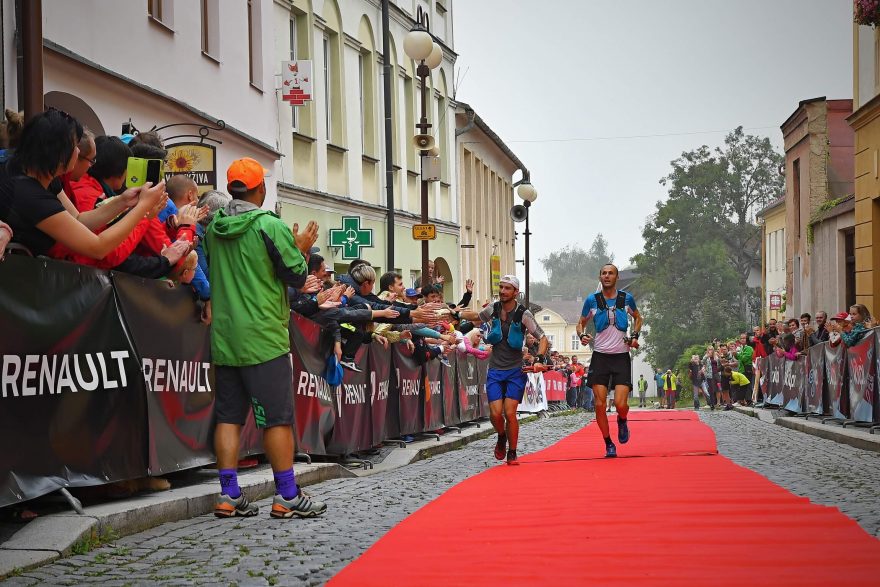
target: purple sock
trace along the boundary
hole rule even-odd
[[[241,496],[241,490],[238,484],[237,477],[237,473],[235,469],[221,469],[219,472],[219,476],[221,487],[221,493],[235,499]]]
[[[285,471],[273,473],[276,487],[276,493],[280,495],[286,500],[292,499],[298,495],[298,488],[296,482],[293,468],[292,468]]]

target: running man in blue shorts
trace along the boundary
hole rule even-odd
[[[517,416],[517,407],[523,398],[527,377],[523,369],[523,349],[526,332],[531,333],[539,342],[535,371],[544,371],[549,342],[531,312],[517,302],[517,296],[520,285],[518,278],[512,275],[505,275],[499,281],[499,301],[486,306],[480,313],[461,311],[461,318],[487,323],[491,327],[485,341],[492,345],[486,387],[490,412],[490,419],[498,434],[494,455],[496,459],[503,460],[506,454],[508,465],[518,465],[516,453],[519,427]]]
[[[596,327],[594,349],[588,371],[588,383],[594,391],[596,419],[606,445],[606,457],[616,457],[616,447],[610,437],[608,421],[605,409],[609,387],[614,389],[614,402],[618,416],[618,439],[622,445],[628,442],[630,436],[627,423],[628,397],[633,385],[632,379],[630,350],[637,347],[642,323],[642,319],[632,294],[616,289],[619,273],[617,266],[609,263],[602,267],[600,273],[601,292],[586,296],[581,316],[576,330],[582,344],[589,344],[593,337],[583,332],[590,318]],[[634,322],[631,337],[626,337],[630,315]]]

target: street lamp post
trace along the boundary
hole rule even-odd
[[[428,183],[425,172],[425,158],[430,155],[435,143],[429,134],[429,130],[432,126],[428,121],[427,115],[428,97],[426,80],[430,74],[430,70],[436,68],[441,64],[443,56],[442,49],[433,39],[430,33],[428,16],[420,5],[417,10],[415,27],[404,38],[404,50],[408,57],[419,63],[416,72],[421,84],[421,116],[419,122],[415,125],[419,132],[414,139],[420,151],[421,165],[421,224],[429,223],[428,210],[429,201],[428,194]],[[429,261],[429,248],[427,240],[422,240],[422,263],[420,283],[423,287],[427,285]]]
[[[525,238],[524,266],[525,272],[525,282],[524,299],[526,308],[529,308],[530,300],[530,236],[531,234],[529,226],[530,207],[537,197],[537,191],[531,183],[527,171],[522,179],[518,184],[517,193],[524,203],[527,212],[525,220],[525,230],[524,234]]]

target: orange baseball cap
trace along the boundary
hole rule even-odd
[[[248,190],[255,188],[263,182],[264,178],[270,175],[270,171],[262,167],[260,163],[254,159],[248,157],[234,160],[227,170],[227,182],[230,184],[234,182],[239,182],[245,185]]]

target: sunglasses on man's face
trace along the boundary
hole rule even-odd
[[[83,160],[85,160],[89,162],[89,167],[91,167],[95,165],[97,160],[96,156],[92,158],[89,158],[82,155],[78,157]]]

